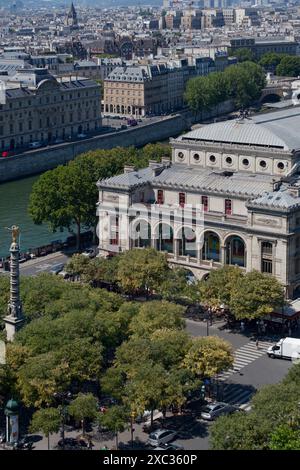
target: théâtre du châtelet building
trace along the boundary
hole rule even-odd
[[[137,171],[128,165],[121,175],[98,181],[99,195],[99,243],[100,255],[104,256],[137,247],[151,246],[161,251],[167,252],[170,264],[187,268],[198,278],[202,278],[212,270],[227,265],[237,265],[245,271],[256,270],[271,274],[280,280],[286,288],[287,298],[298,298],[300,291],[300,107],[206,125],[170,141],[172,149],[172,161],[164,157],[160,163],[150,161],[149,167]]]

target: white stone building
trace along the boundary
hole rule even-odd
[[[226,264],[237,265],[246,271],[256,270],[274,275],[284,284],[289,299],[299,295],[300,286],[300,109],[296,107],[292,109],[207,125],[170,141],[172,149],[172,162],[165,159],[160,163],[150,162],[149,167],[138,171],[131,167],[126,167],[123,174],[98,182],[99,194],[99,253],[104,256],[136,247],[151,246],[168,253],[170,263],[187,268],[200,278],[211,271]]]

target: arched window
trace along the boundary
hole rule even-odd
[[[243,240],[238,236],[232,236],[227,240],[226,245],[226,263],[230,265],[237,265],[241,267],[245,267],[246,265],[246,253],[245,244]]]
[[[151,228],[150,224],[143,220],[142,220],[135,226],[134,231],[134,237],[133,235],[134,243],[134,247],[143,247],[143,248],[152,246],[151,245]]]
[[[158,251],[166,251],[169,253],[173,253],[173,247],[174,241],[173,230],[171,226],[167,224],[163,223],[162,223],[157,227],[156,240],[156,247]]]
[[[202,259],[205,260],[213,260],[217,262],[220,262],[220,241],[219,237],[216,233],[209,231],[204,234],[204,245],[202,251]]]
[[[194,230],[188,227],[184,227],[178,232],[179,254],[181,256],[186,256],[188,255],[194,258],[197,258],[197,252],[196,235]]]

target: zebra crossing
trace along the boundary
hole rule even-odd
[[[217,375],[218,382],[222,384],[222,401],[237,406],[241,409],[248,411],[252,407],[248,404],[252,396],[257,390],[252,386],[235,383],[224,383],[230,376],[239,371],[256,360],[260,357],[266,354],[267,349],[270,347],[271,343],[266,341],[259,341],[259,348],[257,348],[255,342],[249,342],[238,349],[234,353],[234,362],[232,368]]]
[[[245,385],[234,383],[224,385],[222,396],[222,401],[223,401],[232,405],[237,406],[241,409],[247,411],[251,409],[249,402],[252,396],[256,391],[256,390],[253,386]]]
[[[259,342],[259,347],[258,350],[254,342],[250,342],[244,345],[238,349],[234,352],[234,362],[232,367],[226,371],[219,373],[217,377],[220,382],[226,381],[231,375],[239,371],[260,357],[266,354],[267,349],[270,347],[270,342],[265,341],[263,342]]]

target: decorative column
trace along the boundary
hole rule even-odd
[[[226,262],[226,246],[227,245],[223,244],[221,245],[220,246],[220,263],[223,265],[221,266],[225,266]]]
[[[19,274],[19,252],[20,252],[17,238],[19,234],[19,228],[16,226],[12,226],[11,230],[12,234],[12,242],[10,248],[10,299],[8,305],[8,315],[4,319],[7,337],[7,341],[13,341],[15,333],[23,326],[24,320],[22,309],[22,304],[20,298],[19,287],[20,283]]]

